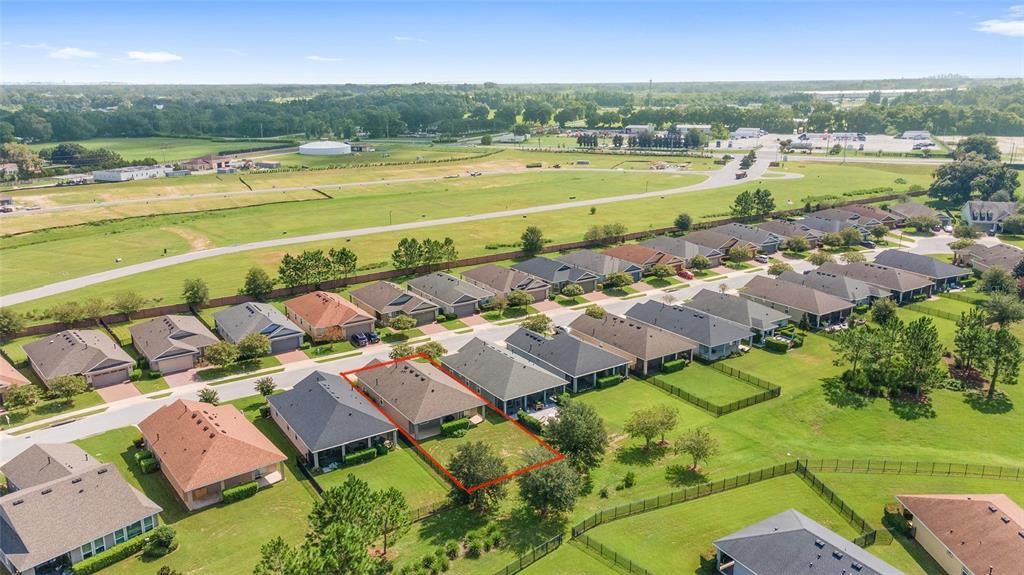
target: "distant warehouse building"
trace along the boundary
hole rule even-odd
[[[762,130],[757,128],[739,127],[731,133],[731,138],[734,139],[759,138],[766,133]]]
[[[299,153],[303,155],[343,155],[352,153],[352,146],[346,143],[326,140],[311,142],[299,146]]]
[[[901,136],[902,139],[919,140],[931,140],[931,135],[929,131],[921,130],[916,131],[912,130],[910,131],[904,131]]]
[[[119,182],[164,177],[170,170],[163,166],[155,165],[153,166],[134,166],[104,170],[98,170],[93,172],[93,177],[96,182]]]

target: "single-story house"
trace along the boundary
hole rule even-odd
[[[318,370],[307,375],[289,390],[267,397],[272,418],[284,434],[312,468],[322,468],[344,462],[348,454],[373,447],[384,441],[397,442],[397,429],[381,412],[351,385],[336,374]]]
[[[513,353],[525,358],[568,382],[575,393],[596,387],[598,379],[608,376],[617,375],[627,378],[629,362],[623,357],[573,336],[562,328],[556,328],[554,335],[550,338],[524,328],[519,328],[506,339],[506,347]]]
[[[705,312],[711,315],[730,320],[750,328],[752,334],[751,343],[755,345],[763,345],[765,338],[770,337],[775,333],[776,329],[784,327],[788,324],[790,319],[788,314],[739,296],[721,293],[717,291],[702,288],[685,306]]]
[[[977,274],[993,267],[1000,267],[1012,271],[1017,264],[1024,258],[1024,250],[1010,244],[1001,243],[988,246],[976,243],[955,252],[954,257],[955,263],[958,265],[971,267]]]
[[[1018,213],[1018,202],[1003,202],[972,200],[965,203],[961,210],[961,222],[987,230],[1001,230],[1003,220]]]
[[[597,276],[599,284],[605,282],[609,276],[615,273],[624,273],[630,276],[634,283],[640,281],[644,270],[640,265],[614,257],[589,250],[581,250],[576,252],[561,255],[557,257],[558,261],[581,268],[590,272]]]
[[[20,575],[40,575],[64,572],[67,567],[150,531],[158,525],[161,508],[124,479],[113,463],[101,464],[92,460],[90,465],[67,468],[58,463],[38,459],[49,454],[81,461],[88,455],[74,445],[65,444],[61,446],[47,445],[45,451],[27,451],[11,460],[5,467],[17,470],[20,482],[16,490],[0,498],[0,564],[8,572]]]
[[[856,204],[842,206],[844,211],[856,213],[863,219],[867,221],[876,221],[890,229],[895,227],[901,218],[892,213],[873,206]]]
[[[418,441],[441,434],[441,423],[484,414],[486,403],[466,386],[431,363],[421,363],[413,361],[381,362],[375,359],[356,375],[359,387],[367,394],[398,428]]]
[[[579,267],[555,260],[542,257],[536,257],[517,263],[511,267],[549,283],[554,291],[560,292],[565,285],[571,283],[578,285],[582,288],[584,293],[589,293],[597,290],[598,277],[594,274]]]
[[[826,293],[802,285],[766,276],[754,276],[740,291],[741,297],[757,302],[787,314],[795,322],[800,322],[805,315],[810,326],[814,328],[821,328],[844,321],[853,311],[854,305],[848,301]]]
[[[1024,565],[1024,509],[1005,494],[931,494],[927,495],[897,495],[896,498],[912,527],[912,536],[929,555],[949,574],[992,575],[1019,573]]]
[[[870,229],[884,224],[874,218],[864,217],[857,213],[848,211],[843,208],[831,208],[809,214],[796,222],[801,225],[826,234],[831,233],[838,233],[847,228],[856,228],[861,234],[863,240],[868,237]]]
[[[148,449],[159,463],[161,471],[176,494],[190,511],[221,502],[224,490],[255,481],[261,488],[283,480],[281,465],[288,458],[235,407],[229,404],[216,405],[180,399],[170,404],[163,406],[138,424]]]
[[[919,274],[929,278],[935,283],[935,291],[943,291],[958,285],[961,280],[971,275],[970,271],[925,255],[917,254],[902,250],[888,249],[878,254],[874,259],[874,263],[884,265]]]
[[[135,349],[146,358],[151,369],[156,370],[164,374],[187,370],[195,367],[207,346],[217,343],[218,339],[197,317],[189,315],[165,315],[140,324],[133,325],[129,329]]]
[[[305,331],[313,341],[343,341],[354,335],[373,331],[376,319],[337,293],[324,291],[315,291],[284,301],[285,316]]]
[[[22,452],[0,466],[0,471],[6,481],[7,492],[12,492],[35,487],[41,484],[68,477],[93,469],[101,467],[102,463],[73,443],[36,443],[30,445]]]
[[[4,405],[6,393],[11,389],[18,386],[29,384],[30,382],[25,376],[14,367],[4,358],[0,356],[0,408]]]
[[[699,346],[696,342],[672,332],[628,318],[607,313],[601,318],[595,318],[583,313],[569,325],[571,335],[618,355],[628,360],[630,369],[642,376],[659,371],[665,362],[679,359],[692,360],[693,352]]]
[[[128,381],[135,362],[122,348],[107,335],[97,330],[66,330],[55,334],[49,335],[24,345],[24,349],[32,368],[45,384],[60,376],[69,375],[83,375],[88,384],[95,388],[118,384]]]
[[[778,276],[780,280],[804,286],[842,299],[854,305],[868,305],[876,299],[883,298],[889,298],[893,295],[889,290],[838,274],[825,272],[817,269],[802,274],[794,271],[786,271]]]
[[[930,295],[934,288],[934,283],[930,278],[916,273],[874,263],[860,262],[843,265],[834,262],[830,262],[816,268],[821,272],[839,275],[864,282],[889,291],[897,303],[906,303],[919,295]]]
[[[623,244],[605,250],[603,254],[640,266],[644,273],[649,273],[655,265],[665,265],[669,267],[676,273],[686,268],[684,259],[642,244]]]
[[[802,237],[807,241],[810,249],[814,249],[818,248],[825,233],[818,230],[812,229],[799,223],[786,220],[773,220],[756,225],[757,227],[774,234],[780,238],[782,242],[780,248],[785,249],[785,243],[789,238]]]
[[[449,371],[489,401],[507,414],[514,415],[520,410],[532,411],[536,405],[550,406],[554,398],[566,392],[567,381],[507,350],[474,337],[455,353],[442,358],[441,362]]]
[[[780,248],[783,238],[769,231],[762,228],[744,224],[732,222],[730,223],[711,228],[712,231],[735,238],[739,241],[753,245],[758,253],[769,254],[776,252]]]
[[[680,305],[669,305],[652,300],[636,304],[625,313],[627,317],[677,334],[696,342],[698,346],[696,356],[705,361],[712,361],[727,357],[738,352],[742,342],[751,338],[753,334],[748,326],[695,309]]]
[[[733,236],[716,231],[712,229],[706,229],[687,233],[684,237],[685,241],[692,243],[720,252],[724,256],[739,240]],[[756,249],[757,245],[751,244],[752,248]]]
[[[896,218],[896,226],[902,226],[907,219],[915,217],[931,217],[935,218],[944,226],[951,224],[952,220],[948,214],[930,207],[922,203],[914,202],[904,202],[887,206],[888,211]]]
[[[787,574],[828,575],[903,575],[903,573],[862,548],[799,512],[790,509],[712,542],[716,551],[717,572],[729,575],[782,575]]]
[[[437,318],[439,307],[435,304],[408,291],[393,283],[385,281],[379,281],[352,291],[349,295],[353,303],[374,316],[379,326],[387,326],[390,320],[397,315],[407,315],[416,320],[416,325],[420,326],[434,322]]]
[[[689,241],[685,239],[666,236],[657,236],[640,244],[682,259],[686,268],[692,268],[692,259],[698,255],[702,255],[709,260],[712,267],[719,266],[724,255],[722,251]]]
[[[506,297],[513,291],[521,291],[533,296],[534,301],[543,301],[547,299],[551,287],[549,283],[519,270],[491,264],[463,272],[462,277],[465,281],[492,292],[497,296]]]
[[[437,305],[442,313],[462,317],[473,315],[492,302],[494,293],[446,273],[436,272],[431,274],[415,278],[409,281],[407,285],[411,292]]]
[[[259,333],[269,337],[271,344],[271,353],[276,354],[296,350],[302,345],[304,337],[303,330],[272,305],[259,302],[247,302],[213,313],[216,329],[225,340],[236,344],[249,334]]]

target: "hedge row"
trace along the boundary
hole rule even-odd
[[[449,436],[458,431],[464,431],[469,429],[469,422],[468,418],[465,417],[451,421],[442,423],[441,428],[443,436]]]
[[[518,422],[527,429],[536,434],[542,433],[543,425],[541,421],[525,412],[524,410],[519,410],[517,413]]]
[[[72,570],[75,575],[89,575],[140,552],[146,544],[148,538],[140,536],[136,537],[125,542],[114,546],[100,553],[75,564],[72,566]]]
[[[361,450],[355,452],[346,454],[344,461],[344,465],[349,465],[356,464],[371,460],[378,456],[378,450],[375,448],[369,448]]]
[[[662,373],[672,373],[680,370],[684,368],[686,364],[685,358],[678,358],[680,359],[669,360],[664,362],[662,366]]]
[[[777,339],[769,338],[764,341],[764,346],[767,351],[777,353],[786,353],[788,350],[788,343]]]
[[[621,375],[617,374],[612,374],[614,375],[610,375],[598,378],[596,383],[598,389],[602,389],[614,386],[619,384],[623,379]]]
[[[256,481],[252,481],[230,488],[224,490],[222,495],[224,503],[232,503],[252,496],[258,491],[259,487]]]

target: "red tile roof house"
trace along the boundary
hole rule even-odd
[[[224,490],[254,481],[264,488],[283,479],[281,464],[287,457],[232,405],[217,406],[188,400],[178,400],[159,409],[139,424],[146,446],[160,463],[162,472],[179,498],[190,511],[220,502]]]
[[[316,291],[283,302],[286,316],[300,327],[315,341],[338,341],[345,340],[355,334],[373,331],[375,319],[340,295],[332,292]]]
[[[0,356],[0,406],[1,408],[4,404],[6,394],[11,388],[31,383],[30,381],[15,368],[5,359]]]
[[[604,250],[603,254],[610,256],[641,266],[644,273],[649,273],[654,265],[663,264],[669,266],[677,273],[685,268],[685,261],[681,258],[644,245],[636,244],[624,244]]]

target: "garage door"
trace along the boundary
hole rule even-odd
[[[165,359],[158,362],[157,368],[161,373],[166,374],[187,370],[193,367],[193,355],[185,355],[178,357]]]
[[[271,346],[271,354],[277,354],[295,350],[301,345],[301,338],[297,337],[293,337],[291,338],[281,339],[272,341]]]
[[[123,383],[129,379],[129,372],[126,370],[121,370],[92,376],[91,380],[93,388],[98,388],[111,385]]]

